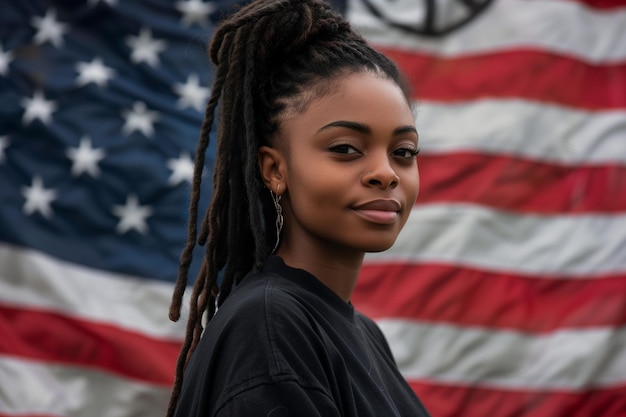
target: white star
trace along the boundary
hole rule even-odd
[[[52,213],[50,205],[53,200],[57,198],[57,192],[53,189],[45,189],[41,177],[37,176],[33,178],[31,187],[22,187],[22,194],[26,199],[23,210],[26,215],[30,215],[37,211],[47,218],[51,217]]]
[[[0,43],[0,75],[6,75],[8,71],[8,67],[11,62],[13,58],[13,54],[12,51],[5,51],[3,48],[2,43]]]
[[[193,177],[194,169],[194,163],[191,159],[189,153],[185,152],[181,152],[179,158],[177,159],[172,158],[167,161],[167,167],[173,172],[168,180],[168,185],[174,186],[179,184],[184,181],[191,183]]]
[[[89,137],[85,136],[80,141],[79,147],[75,148],[69,148],[65,154],[72,160],[72,174],[75,178],[86,172],[96,179],[100,174],[100,170],[98,166],[99,161],[105,157],[106,153],[101,149],[92,147],[91,141]]]
[[[83,86],[91,82],[92,82],[102,87],[111,79],[115,72],[112,68],[105,66],[100,58],[95,58],[89,63],[80,62],[75,66],[79,74],[75,82],[80,86]]]
[[[22,121],[25,125],[30,123],[35,119],[39,119],[45,124],[50,123],[52,112],[56,111],[57,105],[53,100],[46,100],[41,91],[36,91],[32,98],[23,98],[21,103],[25,110]]]
[[[159,118],[158,112],[148,110],[145,103],[139,101],[134,103],[132,110],[125,110],[122,114],[125,119],[125,123],[122,129],[124,133],[129,134],[136,130],[140,131],[147,137],[151,137],[154,131],[153,125]]]
[[[189,75],[185,84],[176,83],[173,88],[174,90],[180,97],[177,104],[180,108],[193,107],[198,111],[202,111],[202,108],[206,105],[206,101],[210,94],[210,89],[199,85],[199,79],[197,73]]]
[[[178,1],[175,5],[176,9],[183,14],[182,23],[187,26],[197,23],[201,25],[206,23],[209,14],[213,12],[216,8],[213,3],[205,3],[200,0],[188,0],[184,1]]]
[[[166,41],[152,39],[152,34],[150,30],[145,28],[142,28],[138,37],[132,37],[134,36],[127,37],[126,42],[128,46],[132,49],[131,54],[131,62],[136,63],[147,62],[149,65],[154,66],[158,65],[159,61],[158,54],[159,53],[166,49]]]
[[[0,163],[3,163],[6,157],[4,152],[7,147],[8,149],[9,144],[9,140],[7,136],[3,136],[1,137],[0,138]]]
[[[32,18],[31,23],[37,30],[37,32],[34,37],[35,44],[42,44],[48,41],[52,43],[56,47],[60,47],[63,43],[63,34],[68,31],[66,23],[65,25],[56,20],[56,11],[50,8],[43,18],[36,16]]]
[[[113,214],[121,218],[116,228],[117,234],[124,234],[133,228],[141,234],[145,234],[148,230],[148,226],[146,222],[147,218],[154,212],[150,206],[140,206],[136,195],[132,194],[127,196],[127,200],[124,206],[116,205],[113,208]]]

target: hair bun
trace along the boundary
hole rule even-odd
[[[269,55],[289,54],[302,48],[309,43],[324,39],[331,39],[341,33],[350,32],[350,25],[340,15],[333,11],[328,3],[322,0],[254,0],[221,22],[214,36],[209,49],[210,58],[217,66],[226,52],[221,50],[224,39],[232,36],[240,38],[240,42],[245,42],[252,37],[261,38]]]

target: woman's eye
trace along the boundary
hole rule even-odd
[[[347,154],[351,154],[360,153],[357,149],[350,145],[346,144],[342,144],[340,145],[336,145],[329,148],[330,151],[336,153]]]
[[[394,151],[393,154],[394,156],[398,156],[403,158],[410,159],[414,158],[418,155],[419,151],[418,149],[410,148],[402,148]]]

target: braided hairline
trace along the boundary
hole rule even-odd
[[[183,373],[189,358],[197,346],[203,329],[201,316],[206,312],[208,321],[214,316],[216,306],[227,298],[233,285],[249,271],[258,269],[270,253],[274,243],[273,206],[263,187],[258,168],[257,152],[261,145],[270,144],[279,133],[280,115],[286,110],[303,111],[311,100],[329,93],[337,79],[346,74],[371,71],[382,75],[405,87],[394,64],[381,54],[375,51],[321,0],[259,0],[253,2],[222,23],[216,31],[209,48],[209,54],[217,69],[211,96],[208,102],[197,148],[189,211],[188,240],[181,256],[179,272],[170,310],[170,319],[177,320],[179,315],[195,244],[206,245],[206,250],[200,271],[192,291],[186,335],[176,367],[176,377],[167,416],[172,416],[180,393]],[[210,205],[203,218],[199,234],[197,228],[202,172],[218,102],[221,102],[218,123],[216,158],[213,177],[214,189]],[[222,282],[218,287],[218,274],[222,270]]]

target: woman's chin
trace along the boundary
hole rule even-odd
[[[393,241],[389,242],[386,241],[378,242],[368,245],[364,252],[369,253],[376,253],[383,252],[387,250],[392,247],[395,242],[395,238]]]

